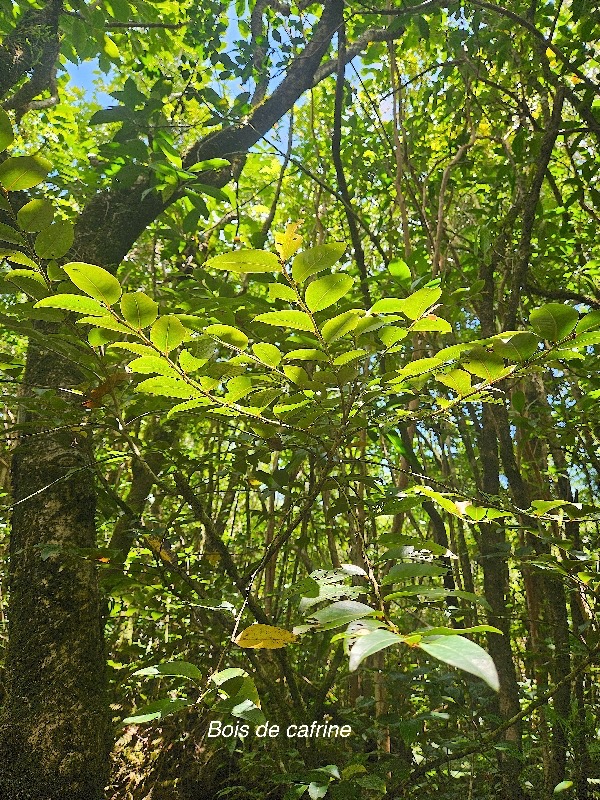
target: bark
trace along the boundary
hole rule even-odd
[[[100,800],[106,779],[109,747],[105,678],[105,661],[97,577],[94,564],[78,555],[76,548],[90,548],[95,546],[95,496],[89,463],[89,451],[68,429],[57,434],[22,439],[15,450],[12,465],[14,507],[10,545],[10,567],[9,638],[6,662],[7,699],[0,718],[0,798],[11,800]],[[31,346],[26,371],[26,384],[64,385],[65,372],[71,373],[73,367]]]
[[[503,721],[510,719],[520,712],[518,684],[510,641],[510,622],[507,609],[507,600],[509,592],[509,578],[507,562],[508,548],[503,529],[495,522],[481,523],[479,543],[483,572],[484,594],[491,608],[488,617],[489,624],[500,629],[504,635],[488,634],[488,649],[497,669],[500,685],[498,700],[498,710]],[[483,420],[480,447],[483,481],[482,488],[486,495],[496,495],[500,492],[498,446],[491,407],[483,404]],[[511,750],[501,755],[499,763],[503,797],[507,800],[520,800],[525,797],[518,780],[522,765],[520,757],[521,747],[521,725],[520,720],[507,729],[504,736],[506,742],[511,745]]]

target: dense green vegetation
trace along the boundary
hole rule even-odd
[[[3,391],[0,473],[2,500],[0,800],[198,800],[206,798],[419,798],[593,799],[600,783],[598,735],[598,548],[600,287],[598,145],[600,139],[599,12],[591,0],[359,3],[201,2],[0,0],[0,366]],[[94,92],[78,90],[72,79],[78,64],[97,64]]]

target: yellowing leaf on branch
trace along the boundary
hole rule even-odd
[[[296,636],[289,631],[278,627],[256,623],[252,625],[240,633],[234,641],[240,647],[252,649],[278,649],[296,641]]]

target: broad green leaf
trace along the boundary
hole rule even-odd
[[[124,719],[122,723],[129,724],[139,724],[159,719],[176,712],[189,705],[189,701],[182,699],[170,699],[170,698],[153,702],[139,709],[135,715]]]
[[[235,251],[208,259],[205,265],[208,267],[221,270],[226,270],[236,273],[264,273],[281,271],[281,265],[277,256],[267,251],[259,250],[248,250]]]
[[[232,326],[227,325],[215,324],[207,327],[204,332],[240,350],[245,350],[249,342],[248,337],[240,330]]]
[[[0,166],[0,184],[8,191],[19,191],[28,189],[42,182],[46,177],[52,168],[52,164],[47,160],[39,156],[17,156],[6,159]]]
[[[272,344],[266,343],[257,343],[252,346],[253,354],[264,363],[272,367],[277,367],[282,359],[282,354],[280,350]]]
[[[5,110],[0,107],[0,153],[10,146],[14,139],[14,135],[12,125],[9,117]]]
[[[141,356],[145,355],[152,356],[156,355],[155,351],[149,346],[128,342],[112,342],[109,347],[114,348],[123,349],[137,354]]]
[[[523,361],[529,358],[538,351],[538,347],[540,340],[535,334],[525,331],[517,332],[506,332],[493,337],[493,347],[495,352],[502,357],[517,362]]]
[[[460,395],[465,395],[471,391],[471,375],[467,371],[460,369],[454,369],[444,373],[436,375],[437,380]]]
[[[37,236],[35,242],[35,250],[37,255],[43,259],[54,259],[61,258],[69,251],[73,244],[74,240],[74,228],[72,223],[67,220],[58,220],[42,230]]]
[[[164,375],[180,381],[181,375],[163,359],[155,355],[151,356],[142,356],[132,361],[128,365],[132,372],[143,374],[155,374]]]
[[[340,627],[356,620],[376,614],[375,610],[363,603],[351,600],[343,600],[332,604],[314,613],[309,621],[314,621],[320,629],[329,629]]]
[[[296,360],[307,361],[311,360],[326,361],[328,356],[319,349],[301,348],[289,352],[284,355],[283,360],[287,361],[292,360]]]
[[[140,676],[157,676],[162,675],[186,677],[195,681],[199,682],[203,680],[204,676],[198,667],[188,662],[182,661],[176,661],[152,666],[135,671],[131,677]]]
[[[433,287],[429,288],[425,287],[414,293],[404,300],[402,311],[404,315],[413,320],[417,319],[423,315],[425,311],[437,302],[441,296],[442,290],[438,287]]]
[[[120,57],[119,49],[113,40],[109,36],[105,34],[103,38],[103,51],[106,56],[110,59],[114,61],[118,61]]]
[[[283,371],[290,381],[301,387],[303,387],[310,383],[310,379],[305,370],[301,367],[293,365],[287,365],[283,367]]]
[[[160,396],[186,399],[190,399],[199,396],[200,392],[182,380],[175,379],[163,376],[146,379],[136,386],[135,391]]]
[[[133,327],[140,330],[149,326],[155,321],[158,315],[158,304],[143,292],[123,293],[120,305],[124,319]]]
[[[94,325],[105,330],[108,330],[125,334],[132,333],[129,329],[113,317],[108,315],[103,317],[95,316],[90,316],[82,317],[76,321],[79,324],[85,324]]]
[[[418,359],[411,362],[397,372],[398,378],[403,379],[423,374],[441,366],[442,362],[436,357],[432,357],[428,358]]]
[[[573,307],[559,303],[549,303],[532,311],[529,320],[531,325],[534,330],[540,337],[549,341],[558,341],[563,339],[571,333],[575,327],[579,318],[579,314]]]
[[[323,326],[321,333],[325,341],[330,344],[348,333],[354,329],[360,320],[360,313],[355,310],[349,310],[327,321]]]
[[[416,331],[428,331],[446,333],[452,332],[452,326],[445,320],[432,314],[429,314],[419,319],[411,326],[411,330]]]
[[[345,251],[346,247],[345,243],[332,243],[330,244],[320,245],[306,250],[298,254],[294,259],[292,263],[292,274],[293,278],[296,282],[300,283],[310,276],[330,268],[340,260]]]
[[[43,298],[47,293],[47,289],[45,281],[38,271],[23,269],[12,270],[5,275],[4,279],[12,283],[21,290],[36,299]]]
[[[178,404],[170,408],[167,414],[167,419],[170,419],[174,414],[189,411],[193,411],[201,407],[204,407],[212,405],[212,401],[205,397],[198,397],[198,398],[190,400],[186,402]]]
[[[12,244],[24,245],[25,241],[21,234],[17,230],[11,226],[0,222],[0,241],[8,242]]]
[[[254,320],[278,327],[288,328],[306,331],[313,331],[313,324],[309,315],[300,311],[291,310],[289,311],[276,311],[263,313],[256,316]]]
[[[383,344],[388,348],[393,346],[399,342],[404,340],[408,334],[408,329],[395,326],[387,326],[378,332],[378,335]]]
[[[390,646],[401,643],[404,639],[399,635],[394,633],[386,629],[377,629],[364,635],[360,635],[350,650],[349,667],[350,672],[355,671],[363,660],[372,655]]]
[[[502,631],[495,627],[483,624],[466,628],[436,627],[420,629],[413,631],[412,634],[418,634],[429,637],[430,636],[453,636],[459,634],[490,632],[502,635]]]
[[[553,794],[560,794],[565,791],[573,787],[574,782],[570,780],[564,780],[559,783],[555,786],[553,790]]]
[[[153,344],[162,352],[167,353],[176,348],[186,339],[188,335],[183,325],[177,317],[173,315],[163,315],[152,326],[150,333],[150,338]]]
[[[425,563],[406,563],[404,564],[398,564],[391,568],[389,572],[383,577],[382,584],[386,585],[396,583],[404,580],[410,578],[426,576],[433,577],[439,577],[447,573],[447,569],[433,564]]]
[[[309,796],[310,800],[320,800],[326,796],[328,791],[329,784],[313,781],[308,785]]]
[[[501,355],[495,352],[490,352],[482,348],[477,348],[470,352],[468,360],[463,361],[462,366],[470,373],[487,381],[491,381],[496,379],[503,373],[505,368],[503,359]]]
[[[179,355],[179,364],[184,371],[189,373],[198,370],[207,363],[207,359],[203,358],[197,358],[186,350],[182,350]]]
[[[372,306],[368,313],[371,314],[393,314],[403,312],[405,300],[393,298],[382,298]]]
[[[577,324],[575,331],[578,333],[588,330],[600,324],[600,310],[593,310],[581,318]]]
[[[362,357],[368,354],[364,349],[355,349],[342,354],[333,360],[333,364],[337,366],[341,366],[345,364],[349,363]]]
[[[499,691],[499,680],[495,665],[490,655],[477,644],[459,635],[453,636],[437,636],[425,637],[418,643],[419,647],[431,656],[448,664],[468,672],[482,679],[495,691]]]
[[[40,231],[47,227],[52,223],[54,216],[54,207],[47,199],[33,199],[20,208],[17,215],[17,219],[20,227],[27,232],[33,232]]]
[[[227,392],[224,399],[229,403],[235,403],[250,393],[253,387],[251,378],[246,375],[232,377],[227,383]]]
[[[93,298],[110,306],[119,300],[122,290],[119,282],[112,274],[100,267],[82,262],[71,262],[62,267],[72,282],[80,289]]]
[[[231,163],[229,160],[222,158],[215,157],[215,158],[204,160],[186,168],[188,172],[194,173],[212,170],[220,169],[224,167],[230,167]]]
[[[298,302],[298,298],[296,292],[289,286],[277,283],[273,283],[268,285],[268,292],[269,300],[281,299],[290,302]]]
[[[0,260],[5,259],[13,263],[17,263],[36,270],[39,266],[30,258],[20,251],[0,250]]]
[[[411,271],[409,267],[403,259],[394,259],[388,264],[388,269],[391,275],[397,279],[401,283],[409,283],[412,279]]]
[[[79,295],[63,294],[58,294],[45,298],[37,303],[35,307],[41,307],[58,308],[63,310],[76,312],[87,315],[94,315],[103,318],[106,314],[106,307],[102,305],[97,301],[89,297]]]
[[[306,306],[313,312],[317,312],[325,309],[334,304],[346,294],[351,288],[354,282],[351,276],[340,274],[332,274],[324,277],[310,283],[306,290],[305,297]]]

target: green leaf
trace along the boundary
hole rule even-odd
[[[232,326],[219,324],[207,326],[204,332],[240,350],[244,350],[247,348],[249,341],[248,337],[240,330]]]
[[[181,699],[170,699],[170,698],[153,702],[139,709],[136,715],[124,719],[122,723],[129,724],[138,724],[159,719],[176,712],[189,705],[189,701]]]
[[[150,338],[153,344],[162,352],[167,353],[176,348],[184,341],[186,340],[188,335],[183,325],[177,317],[173,315],[163,315],[153,325],[150,332]]]
[[[452,332],[452,326],[445,320],[432,314],[430,314],[419,319],[411,326],[411,330],[416,331],[434,331],[444,333],[448,333]]]
[[[564,780],[559,783],[554,787],[553,794],[559,794],[573,787],[574,782],[570,780]]]
[[[106,56],[110,59],[114,61],[118,61],[120,57],[119,49],[113,40],[109,36],[105,34],[103,40],[103,51]]]
[[[507,332],[493,336],[493,347],[495,352],[502,357],[517,362],[523,361],[529,358],[538,351],[538,347],[540,339],[535,334],[525,331]]]
[[[425,287],[414,293],[404,300],[402,311],[404,315],[413,320],[417,319],[423,315],[425,311],[437,302],[441,296],[442,290],[438,287],[433,287],[429,288]]]
[[[350,651],[349,666],[350,672],[355,671],[364,659],[390,646],[401,643],[404,639],[399,635],[394,633],[386,629],[377,629],[367,634],[359,636]]]
[[[207,260],[205,265],[214,269],[225,270],[236,273],[264,273],[277,271],[281,271],[281,265],[278,258],[275,254],[261,250],[252,250],[248,249],[233,252],[213,257]]]
[[[282,354],[280,350],[272,344],[266,343],[257,343],[252,346],[253,354],[264,363],[272,367],[277,367],[282,359]]]
[[[540,337],[549,341],[558,341],[563,339],[571,333],[575,327],[579,318],[579,314],[573,307],[559,303],[549,303],[532,311],[530,316],[529,321],[533,329]]]
[[[205,677],[198,667],[188,662],[182,661],[176,661],[152,666],[135,671],[131,676],[152,676],[165,675],[185,677],[200,683]]]
[[[167,415],[167,419],[170,419],[174,414],[189,411],[195,410],[198,408],[212,405],[212,401],[205,397],[198,397],[198,398],[182,403],[177,404],[169,409]]]
[[[333,360],[333,364],[337,366],[341,366],[345,364],[349,363],[362,357],[367,355],[367,351],[363,349],[355,349],[342,354]]]
[[[67,220],[60,220],[53,223],[41,231],[36,238],[35,243],[35,250],[37,255],[43,259],[52,259],[61,258],[69,251],[73,244],[74,240],[74,228],[72,223]]]
[[[427,563],[406,563],[404,564],[398,564],[391,568],[389,572],[383,577],[382,584],[392,584],[410,578],[426,576],[433,577],[438,577],[446,574],[447,570],[442,567]]]
[[[199,396],[200,392],[183,381],[163,376],[146,379],[136,386],[135,391],[137,392],[167,397],[186,399],[190,399]]]
[[[388,265],[388,269],[391,275],[396,278],[399,282],[404,284],[409,283],[412,279],[411,270],[404,260],[400,259],[393,259]]]
[[[317,312],[325,309],[334,304],[346,294],[351,288],[354,282],[353,277],[340,274],[335,274],[326,276],[309,284],[305,294],[305,303],[312,312]]]
[[[431,656],[448,664],[463,670],[483,679],[495,692],[499,691],[499,680],[495,665],[490,655],[477,644],[459,635],[453,636],[437,636],[425,637],[418,643],[419,647]]]
[[[5,259],[11,262],[20,264],[37,270],[38,265],[30,258],[20,251],[5,251],[0,251],[0,260]]]
[[[346,247],[345,243],[332,243],[318,246],[305,250],[297,255],[292,262],[292,274],[293,278],[296,282],[301,283],[308,277],[330,268],[340,260],[345,251]]]
[[[0,152],[1,152],[11,145],[14,139],[14,135],[10,118],[4,109],[0,108]]]
[[[405,301],[403,299],[389,298],[382,298],[372,306],[368,313],[371,314],[386,314],[399,313],[403,311]]]
[[[207,363],[207,359],[203,358],[197,358],[185,349],[179,352],[179,364],[184,371],[188,373],[193,372],[199,369]]]
[[[263,313],[254,317],[254,321],[264,322],[266,324],[278,327],[288,328],[305,331],[313,331],[313,324],[309,315],[300,311],[291,310],[289,311],[276,311]]]
[[[143,292],[123,293],[120,305],[124,319],[133,327],[140,330],[149,326],[155,321],[158,315],[158,304]]]
[[[310,800],[320,800],[326,796],[328,789],[329,784],[324,784],[313,781],[309,784],[308,788]]]
[[[11,226],[0,222],[0,241],[10,242],[8,243],[15,244],[24,245],[25,241],[19,232]]]
[[[47,199],[33,199],[20,208],[17,214],[17,218],[20,228],[28,232],[37,232],[47,227],[52,223],[54,216],[54,207]]]
[[[94,325],[100,328],[125,334],[131,333],[131,331],[121,323],[117,321],[114,317],[108,315],[103,317],[91,316],[82,317],[76,321],[79,324],[83,324]]]
[[[122,290],[119,282],[112,274],[100,267],[83,262],[68,262],[63,268],[73,283],[80,289],[93,298],[110,306],[119,300]]]
[[[57,294],[40,300],[36,305],[36,307],[58,308],[63,310],[76,312],[87,315],[93,315],[103,317],[106,313],[106,308],[97,301],[91,298],[79,295],[63,294]]]
[[[128,365],[132,372],[140,374],[158,374],[173,378],[177,380],[181,380],[181,375],[163,359],[155,355],[151,356],[142,356],[132,361]]]
[[[439,374],[436,377],[437,380],[460,395],[465,395],[471,391],[471,375],[467,371],[460,369],[453,369],[445,373]]]
[[[492,381],[499,377],[504,371],[504,364],[502,356],[495,352],[490,352],[482,348],[476,348],[469,352],[469,358],[461,363],[465,370],[487,381]]]
[[[349,310],[327,321],[323,326],[321,333],[324,340],[328,343],[332,343],[354,329],[360,320],[360,314],[354,310]]]
[[[281,299],[290,302],[297,302],[298,298],[295,291],[289,286],[277,283],[273,283],[268,285],[268,292],[269,300]]]
[[[343,626],[358,619],[374,615],[376,611],[367,605],[357,601],[347,600],[332,603],[332,604],[314,613],[310,621],[314,620],[320,629],[330,629]]]
[[[130,119],[132,115],[130,110],[124,106],[113,106],[96,111],[91,117],[89,121],[89,125],[109,124],[110,123],[121,122]]]
[[[4,277],[4,279],[11,282],[20,289],[32,297],[36,298],[43,298],[47,293],[47,288],[44,280],[40,273],[36,271],[25,269],[19,269],[8,272]]]
[[[47,160],[39,156],[17,156],[6,159],[0,166],[0,184],[8,191],[19,191],[28,189],[42,182],[46,177],[52,168],[52,164]]]
[[[307,361],[309,360],[326,361],[328,356],[320,350],[316,349],[303,348],[290,351],[284,355],[284,361],[293,360]]]

